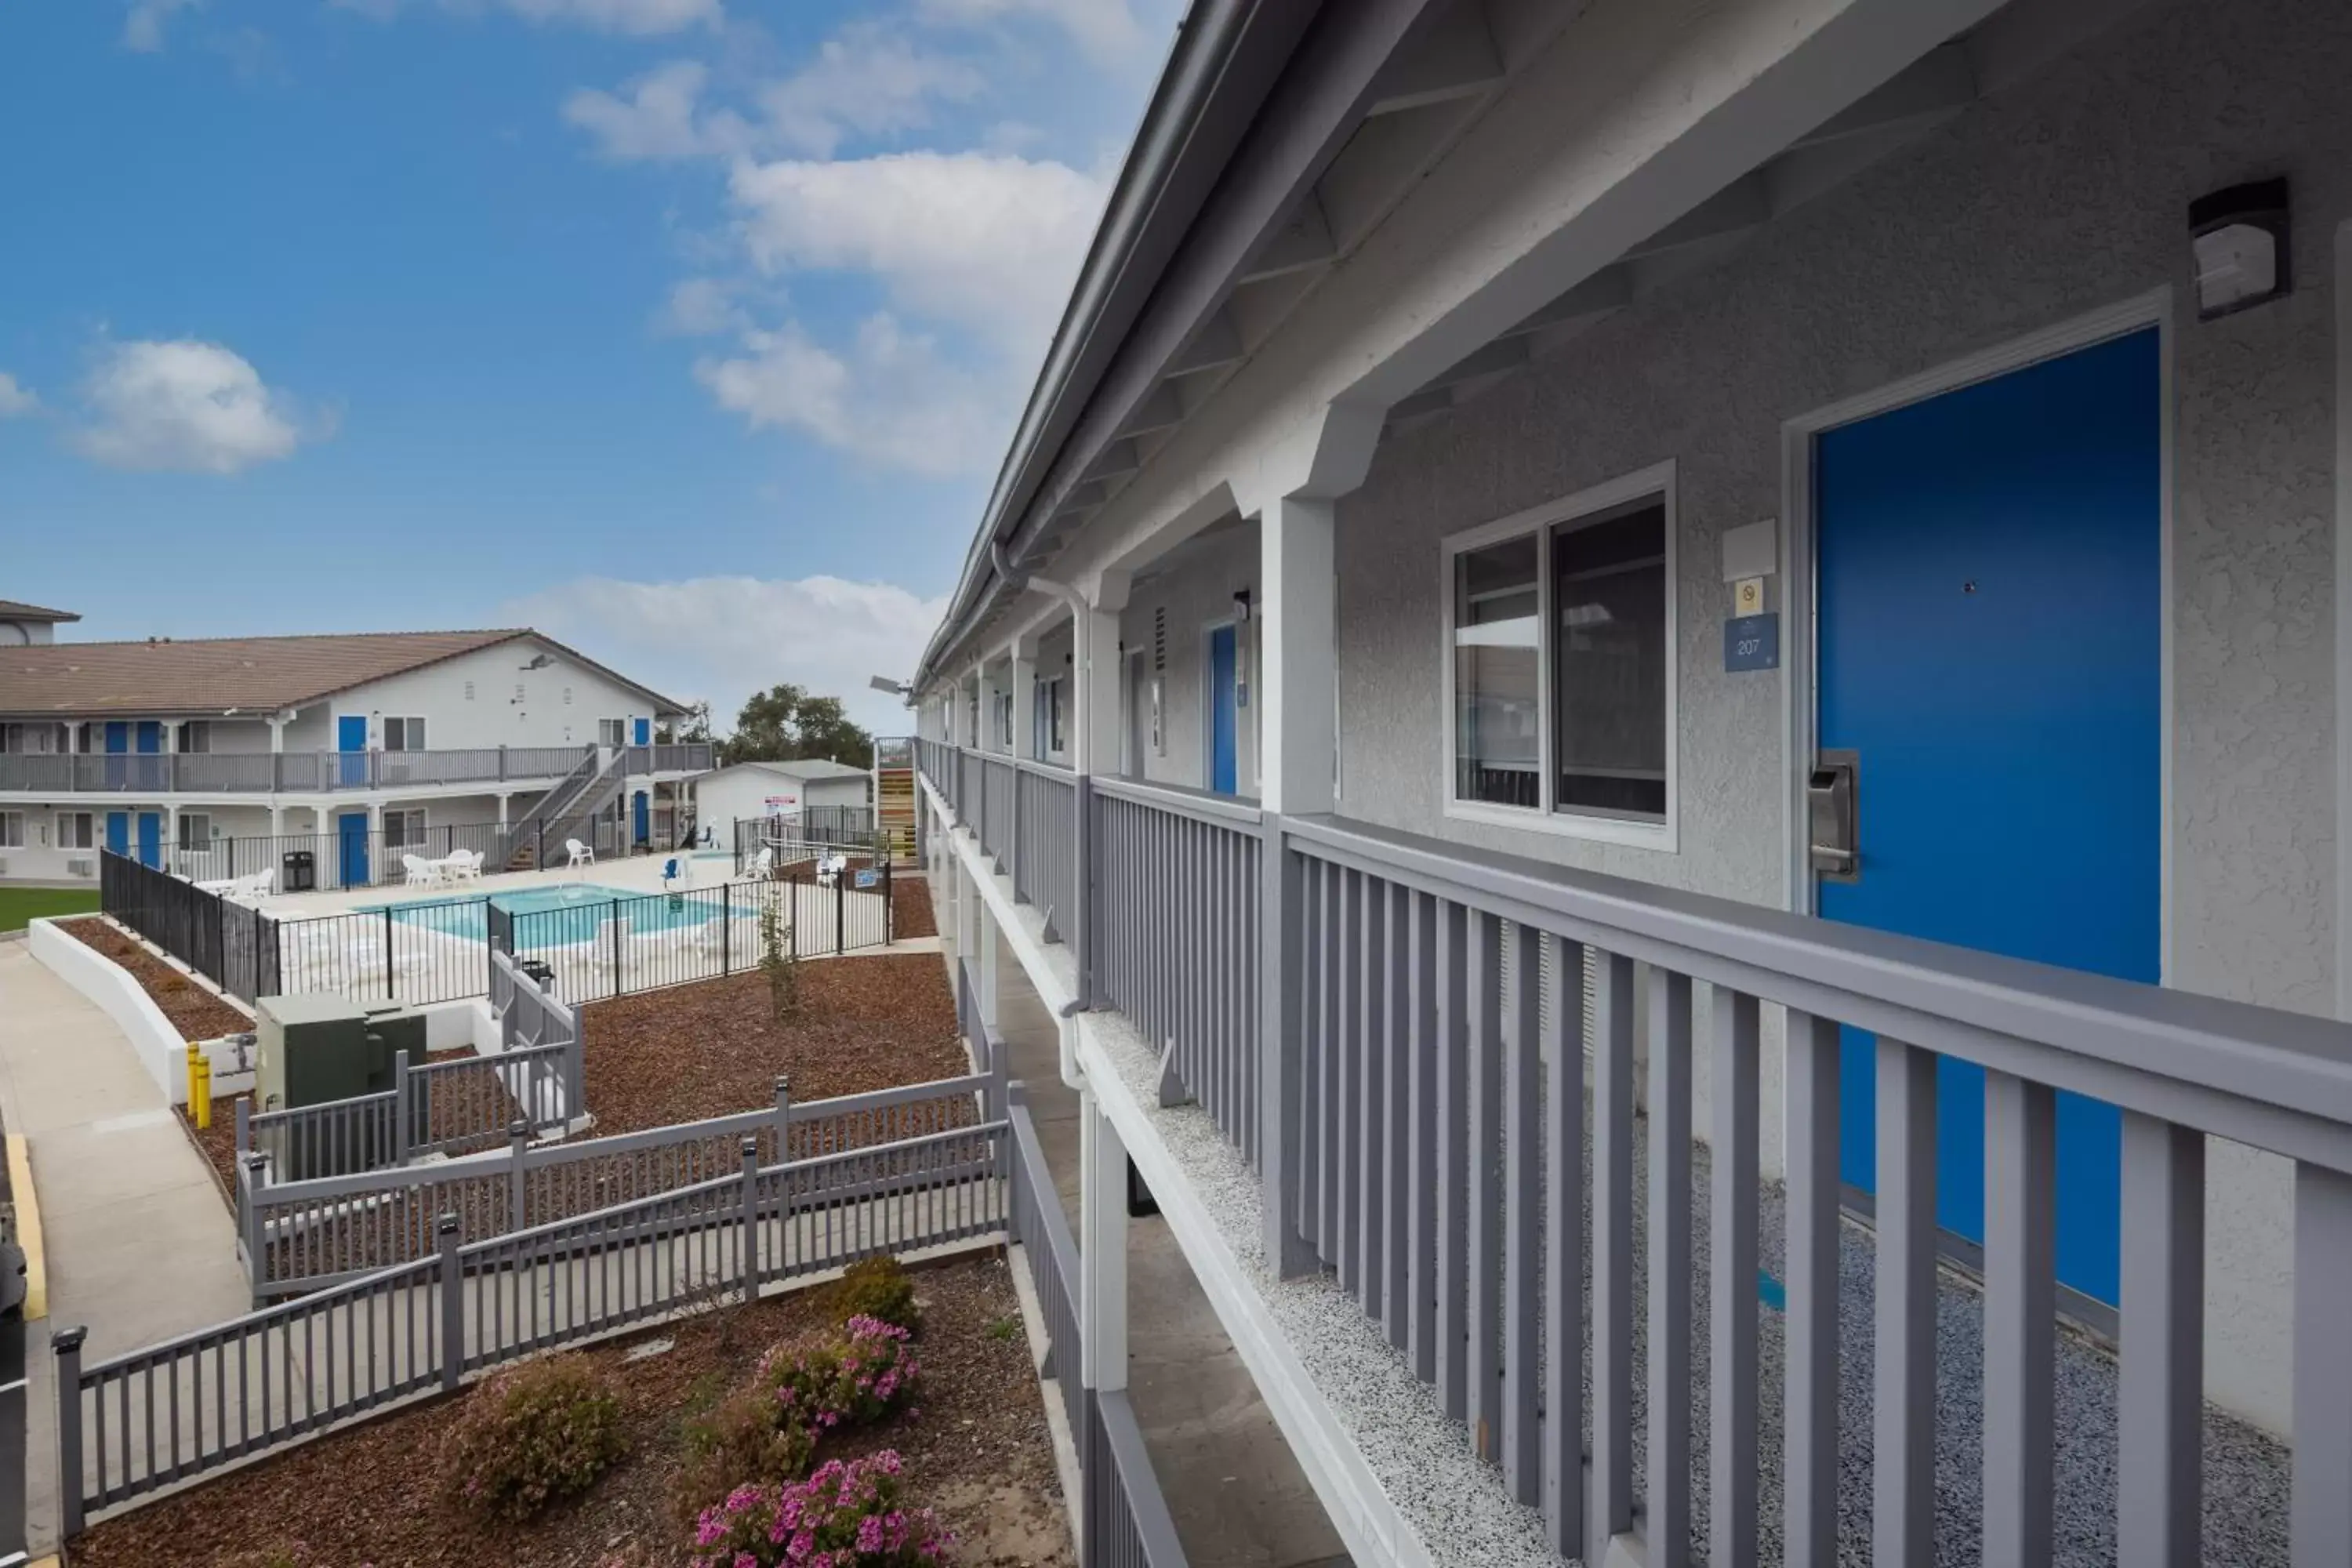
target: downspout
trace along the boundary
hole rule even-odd
[[[1060,1074],[1066,1086],[1077,1090],[1085,1088],[1076,1058],[1074,1014],[1092,1008],[1092,858],[1090,852],[1090,773],[1073,771],[1074,816],[1077,831],[1074,879],[1079,909],[1069,912],[1069,933],[1076,979],[1076,994],[1056,1013]],[[1003,540],[991,539],[991,563],[1008,593],[1031,586],[1056,596],[1072,611],[1074,637],[1081,632],[1089,608],[1083,595],[1072,585],[1015,571]],[[1090,742],[1087,751],[1091,761],[1093,748]]]

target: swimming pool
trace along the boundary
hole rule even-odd
[[[457,902],[444,897],[363,906],[364,912],[387,913],[396,922],[436,933],[479,942],[487,939],[489,903],[515,918],[515,940],[519,951],[593,942],[607,921],[617,918],[635,932],[660,932],[692,928],[722,917],[722,910],[738,917],[757,916],[756,908],[739,905],[727,908],[716,889],[668,894],[586,883],[568,883],[559,887],[504,890]]]

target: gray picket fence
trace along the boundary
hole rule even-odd
[[[871,1256],[934,1247],[1003,1233],[1011,1153],[1001,1093],[992,1094],[1000,1116],[944,1131],[762,1164],[757,1139],[740,1138],[733,1172],[468,1243],[458,1213],[439,1215],[420,1254],[208,1329],[85,1365],[83,1328],[55,1334],[62,1532],[74,1537],[93,1513],[301,1439],[370,1411],[428,1392],[457,1389],[467,1376],[534,1352],[570,1345]]]

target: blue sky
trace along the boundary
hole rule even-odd
[[[79,610],[83,638],[534,624],[727,718],[747,692],[784,679],[843,692],[870,721],[892,720],[865,679],[909,666],[951,577],[1181,8],[1175,0],[903,0],[863,5],[698,0],[11,0],[0,8],[0,595]]]

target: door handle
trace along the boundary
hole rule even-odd
[[[1812,868],[1824,880],[1851,883],[1859,880],[1858,823],[1857,813],[1858,754],[1851,750],[1823,750],[1809,774],[1807,788],[1809,852]]]

